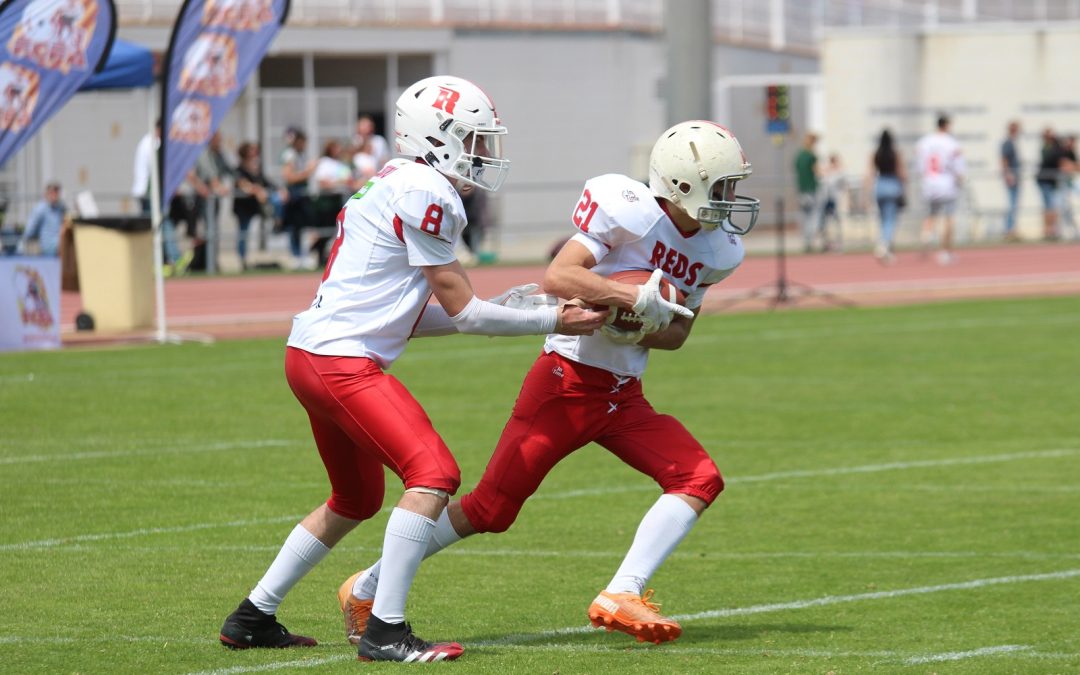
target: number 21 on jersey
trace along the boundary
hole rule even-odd
[[[598,203],[592,200],[590,190],[585,189],[580,200],[575,209],[572,219],[574,225],[584,232],[588,232],[589,223],[598,208]]]

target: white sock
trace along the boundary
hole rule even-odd
[[[328,554],[330,550],[305,528],[298,524],[288,536],[274,561],[248,597],[259,610],[267,614],[275,614],[284,597],[295,584]]]
[[[423,557],[425,559],[458,541],[462,538],[453,527],[448,516],[448,511],[444,509],[437,520]],[[355,597],[364,600],[374,599],[378,586],[381,564],[381,560],[375,563],[356,579],[352,592]]]
[[[400,623],[404,621],[404,612],[408,592],[435,527],[435,522],[419,514],[400,508],[395,508],[390,516],[385,532],[383,548],[383,559],[387,568],[381,572],[372,610],[373,615],[388,623]]]
[[[606,590],[612,593],[634,593],[641,596],[648,581],[659,567],[692,528],[697,519],[697,513],[684,501],[676,495],[663,494],[642,519],[630,549]]]

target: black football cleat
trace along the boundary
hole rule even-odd
[[[426,663],[454,660],[463,654],[463,647],[458,643],[430,643],[414,635],[409,624],[390,624],[371,615],[358,647],[358,661],[387,661],[411,663]]]
[[[292,634],[276,620],[276,615],[268,615],[260,611],[249,599],[245,598],[234,612],[228,616],[223,625],[219,637],[221,644],[230,649],[310,647],[316,646],[317,642],[314,638]]]

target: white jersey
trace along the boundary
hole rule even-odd
[[[923,197],[929,200],[955,200],[958,195],[960,179],[964,174],[965,168],[964,161],[959,143],[952,135],[942,132],[925,135],[916,145],[916,153],[921,182]]]
[[[338,233],[313,304],[295,317],[287,345],[322,355],[369,357],[383,368],[388,368],[402,352],[432,293],[421,268],[454,262],[454,248],[467,221],[459,195],[446,178],[427,165],[401,159],[391,161],[348,201],[338,217]]]
[[[591,270],[604,277],[619,271],[662,269],[666,279],[687,295],[686,306],[692,309],[700,308],[706,289],[730,275],[745,257],[741,238],[720,229],[709,231],[702,229],[687,237],[680,231],[647,186],[622,175],[608,174],[587,181],[582,195],[571,217],[579,232],[572,237],[591,251],[597,263]],[[621,376],[640,377],[646,367],[649,350],[640,346],[614,343],[598,331],[591,336],[567,336],[552,334],[547,337],[545,351],[554,351],[573,361],[601,368]]]

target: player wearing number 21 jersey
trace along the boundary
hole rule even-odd
[[[510,307],[477,299],[453,250],[467,221],[459,194],[472,189],[498,190],[509,166],[501,156],[500,138],[506,134],[490,98],[471,82],[446,76],[425,79],[409,87],[398,100],[396,114],[397,151],[410,158],[390,161],[340,210],[336,240],[312,305],[295,317],[286,352],[285,369],[289,385],[308,415],[314,439],[331,484],[331,497],[298,524],[255,589],[225,621],[219,640],[230,648],[312,646],[315,640],[289,633],[275,618],[285,594],[351,530],[380,511],[384,495],[384,465],[398,475],[406,489],[386,525],[383,553],[387,570],[358,647],[359,659],[420,662],[456,659],[463,651],[459,643],[429,643],[414,635],[404,616],[407,593],[440,514],[461,481],[456,461],[421,407],[399,381],[384,372],[402,353],[410,336],[463,332],[488,335],[591,334],[607,315],[573,306]],[[432,294],[440,304],[427,307]]]
[[[678,349],[687,339],[707,288],[731,274],[745,256],[741,239],[756,223],[759,201],[734,194],[737,182],[749,176],[752,170],[732,132],[709,121],[679,123],[664,133],[651,151],[649,186],[620,175],[604,175],[588,181],[571,217],[577,231],[552,262],[545,275],[545,289],[561,297],[579,298],[585,304],[631,307],[663,277],[686,293],[685,307],[664,306],[662,312],[639,311],[642,328],[629,332],[607,325],[594,335],[548,335],[543,352],[527,374],[518,399],[482,478],[474,490],[449,504],[426,551],[429,555],[472,533],[506,531],[556,462],[593,441],[655,480],[664,492],[642,520],[627,555],[607,587],[599,593],[587,611],[592,624],[658,643],[678,638],[682,627],[660,614],[645,585],[724,487],[721,474],[705,449],[676,418],[656,412],[642,394],[641,380],[650,349]],[[362,631],[355,619],[380,591],[388,568],[385,559],[347,581],[341,592],[347,631]],[[654,270],[649,283],[636,288],[605,277],[622,270]]]

